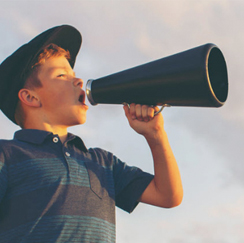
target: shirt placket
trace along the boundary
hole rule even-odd
[[[62,153],[65,160],[67,167],[67,171],[68,169],[67,173],[70,174],[71,172],[71,159],[70,161],[71,156],[70,152],[68,150],[67,146],[61,143],[61,142],[58,136],[54,136],[52,141],[54,142],[52,143],[62,146]]]

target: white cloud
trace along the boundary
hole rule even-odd
[[[76,73],[86,81],[89,78],[96,78],[159,58],[179,52],[207,42],[212,42],[217,44],[223,52],[226,58],[229,75],[230,91],[228,99],[225,105],[220,109],[182,108],[169,108],[164,111],[166,129],[180,166],[185,189],[185,196],[183,204],[178,209],[168,210],[160,210],[145,206],[141,207],[128,217],[119,212],[118,242],[162,242],[177,243],[206,242],[223,243],[244,242],[244,237],[242,232],[243,218],[243,198],[239,197],[242,192],[244,168],[243,164],[244,116],[242,104],[244,103],[242,73],[244,58],[242,24],[244,20],[244,1],[217,0],[197,1],[192,0],[160,1],[51,1],[2,1],[4,7],[0,7],[0,16],[2,24],[0,28],[2,44],[0,51],[1,59],[20,45],[27,41],[39,32],[53,26],[66,23],[74,25],[83,33],[83,45],[75,68]],[[90,108],[86,125],[82,127],[75,127],[70,129],[81,136],[89,146],[100,146],[113,151],[124,159],[151,171],[152,165],[150,159],[150,154],[144,140],[132,132],[129,128],[120,106],[99,105]],[[0,134],[1,138],[11,138],[14,131],[19,129],[0,114],[1,128]]]

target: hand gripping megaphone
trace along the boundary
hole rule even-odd
[[[220,107],[225,103],[228,93],[228,82],[226,62],[222,53],[218,47],[214,44],[206,44],[201,46],[138,66],[116,73],[96,79],[91,79],[87,81],[86,88],[86,93],[89,101],[92,105],[101,104],[114,104],[131,103],[151,105],[187,106],[200,107]]]

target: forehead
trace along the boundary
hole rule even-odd
[[[40,67],[39,71],[40,75],[42,73],[50,74],[58,70],[63,70],[71,72],[73,72],[73,70],[71,66],[70,65],[69,61],[63,56],[58,56],[60,57],[51,57],[45,60],[45,61]]]

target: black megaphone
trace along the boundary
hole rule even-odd
[[[206,44],[183,52],[157,60],[97,79],[89,79],[86,85],[86,91],[89,102],[93,105],[99,104],[113,104],[132,103],[152,105],[186,106],[201,107],[220,107],[225,103],[228,93],[228,80],[226,63],[223,55],[219,48],[214,44]]]

